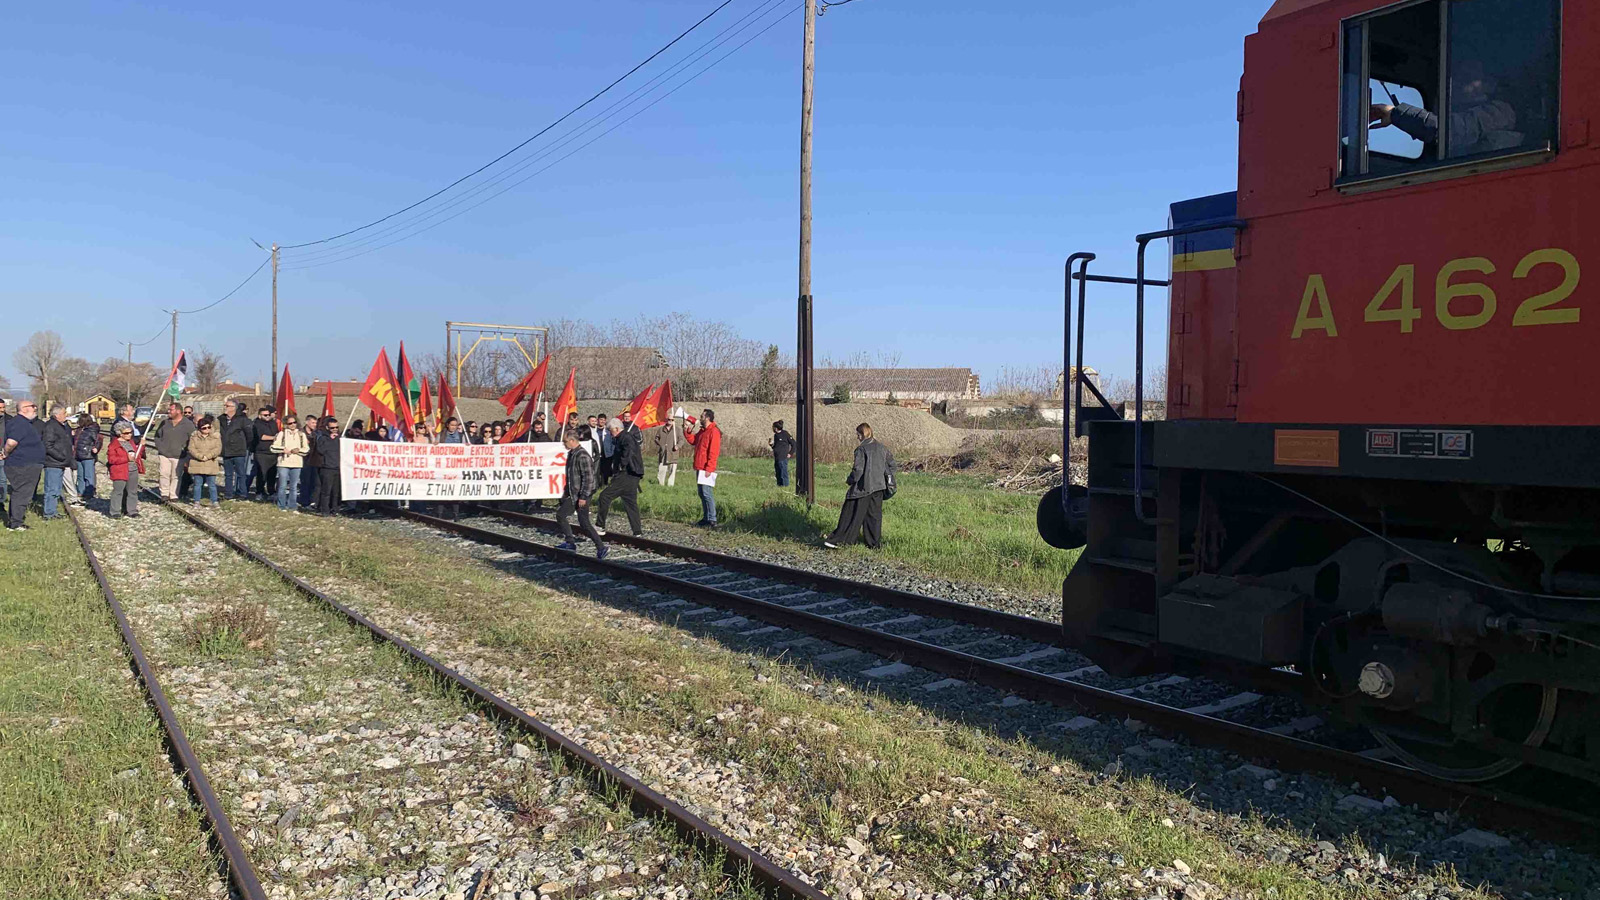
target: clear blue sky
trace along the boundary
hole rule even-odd
[[[12,8],[0,37],[0,310],[0,372],[17,381],[10,354],[35,329],[60,331],[71,353],[97,361],[157,332],[170,306],[199,307],[233,288],[262,258],[249,239],[294,243],[332,235],[419,199],[519,142],[633,65],[709,10],[713,0],[450,4],[406,3],[160,4],[30,4]],[[1061,261],[1077,248],[1100,251],[1103,272],[1131,270],[1133,234],[1164,226],[1169,202],[1235,187],[1235,97],[1244,43],[1268,0],[1225,3],[901,0],[858,0],[825,13],[818,26],[814,267],[818,355],[898,347],[904,365],[969,365],[991,378],[1003,365],[1059,364]],[[346,262],[282,273],[279,350],[299,379],[363,375],[379,343],[438,351],[445,318],[536,324],[556,316],[600,320],[683,309],[729,322],[746,335],[794,350],[800,16],[793,15],[667,100],[521,187],[420,236]],[[263,275],[218,308],[183,319],[179,344],[222,350],[242,381],[267,375],[269,280]],[[1089,363],[1108,373],[1132,374],[1131,302],[1116,292],[1092,312]],[[730,23],[760,4],[737,0],[708,25]],[[166,366],[165,336],[134,355]],[[1154,316],[1151,348],[1163,347],[1163,315]]]

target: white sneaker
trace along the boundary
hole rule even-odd
[[[838,545],[824,540],[823,545],[826,548],[834,549],[838,549]]]
[[[608,535],[607,530],[602,528],[596,527],[595,530],[596,534],[603,537]]]

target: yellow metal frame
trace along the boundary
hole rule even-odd
[[[501,324],[446,321],[446,361],[453,361],[455,395],[461,397],[461,373],[467,360],[484,342],[503,342],[513,344],[525,358],[531,371],[548,352],[548,328],[541,326],[520,326]],[[462,338],[468,335],[475,336],[471,345],[462,353]],[[525,336],[533,336],[534,349],[531,354],[523,342]]]

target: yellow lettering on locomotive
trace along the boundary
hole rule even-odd
[[[1416,308],[1414,300],[1415,266],[1410,264],[1399,265],[1365,308],[1364,321],[1369,323],[1399,321],[1402,333],[1412,333],[1415,321],[1422,316],[1422,312]],[[1398,290],[1400,294],[1399,309],[1385,309],[1384,304]]]
[[[1565,275],[1561,284],[1552,290],[1531,297],[1520,304],[1513,318],[1513,326],[1552,324],[1577,324],[1580,320],[1580,308],[1545,309],[1569,298],[1575,291],[1580,279],[1580,266],[1573,254],[1558,248],[1550,248],[1531,252],[1519,262],[1513,273],[1513,278],[1519,280],[1528,276],[1535,267],[1546,264],[1563,266]]]
[[[1307,331],[1316,330],[1324,331],[1329,337],[1338,337],[1338,331],[1330,305],[1324,280],[1320,274],[1311,274],[1308,279],[1295,322],[1291,338],[1298,339]],[[1312,305],[1315,300],[1316,306],[1316,314],[1312,316]]]
[[[1497,298],[1494,291],[1484,282],[1451,283],[1452,276],[1460,272],[1478,272],[1491,275],[1497,269],[1490,260],[1482,257],[1472,257],[1448,261],[1440,270],[1436,279],[1436,315],[1441,325],[1450,330],[1468,330],[1481,327],[1493,317],[1497,308]],[[1451,311],[1451,302],[1457,298],[1474,296],[1480,298],[1481,306],[1477,312],[1465,315],[1458,315]]]

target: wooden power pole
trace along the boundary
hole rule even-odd
[[[812,215],[811,199],[815,48],[817,0],[805,0],[804,24],[800,162],[801,178],[797,367],[797,440],[799,448],[796,477],[796,493],[805,497],[809,507],[815,502],[813,346],[813,303],[811,283],[811,237]]]
[[[271,247],[272,261],[272,298],[271,321],[271,353],[272,361],[270,373],[273,379],[278,378],[278,298],[277,294],[279,266],[279,246],[274,242]]]

